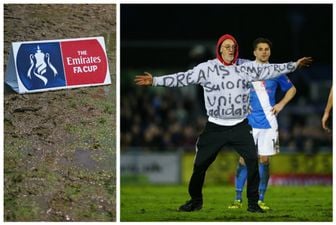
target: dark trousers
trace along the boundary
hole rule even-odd
[[[233,126],[221,126],[207,121],[206,127],[198,139],[195,159],[194,164],[193,173],[189,185],[189,194],[193,200],[202,200],[202,189],[207,169],[213,162],[215,160],[218,153],[224,145],[229,145],[233,147],[245,161],[248,170],[247,187],[247,196],[249,205],[256,205],[259,197],[258,190],[259,183],[258,158],[257,151],[252,134],[252,129],[246,119],[242,122]]]

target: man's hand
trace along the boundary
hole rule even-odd
[[[297,67],[300,68],[305,67],[309,67],[313,60],[312,57],[305,57],[298,59],[296,63],[297,63]]]
[[[137,75],[135,79],[134,80],[135,83],[140,86],[147,86],[152,85],[153,82],[153,78],[151,74],[147,72],[143,72],[145,73],[142,75]]]

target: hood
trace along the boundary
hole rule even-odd
[[[228,34],[223,34],[219,39],[216,46],[216,55],[217,59],[225,65],[231,65],[237,62],[239,52],[239,48],[238,44],[236,40],[232,35]],[[235,43],[236,47],[234,58],[231,64],[228,64],[224,62],[221,56],[220,49],[220,47],[223,41],[227,39],[230,39]]]

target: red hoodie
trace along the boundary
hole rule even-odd
[[[230,65],[235,64],[238,58],[239,48],[238,44],[236,40],[232,35],[228,34],[223,34],[219,39],[217,43],[216,50],[216,55],[217,59],[225,65]],[[220,49],[222,42],[226,40],[226,39],[230,39],[234,42],[236,46],[235,53],[233,61],[229,64],[225,63],[221,56]]]

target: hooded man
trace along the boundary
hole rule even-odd
[[[205,128],[198,138],[196,145],[196,153],[194,163],[193,172],[189,184],[189,193],[191,199],[179,207],[179,211],[189,212],[200,210],[203,204],[203,200],[202,189],[207,169],[212,163],[223,146],[230,144],[239,154],[245,161],[248,173],[247,184],[248,211],[261,213],[264,212],[258,205],[258,200],[259,196],[258,191],[259,179],[257,150],[255,146],[252,134],[252,129],[246,118],[248,113],[249,99],[249,82],[256,80],[261,80],[270,79],[280,75],[280,74],[293,72],[297,67],[306,66],[311,62],[311,58],[301,58],[296,63],[274,64],[258,64],[254,62],[248,62],[238,66],[236,65],[238,57],[238,43],[232,35],[226,34],[218,39],[216,51],[216,58],[200,64],[187,71],[158,77],[154,77],[149,73],[145,72],[145,74],[136,76],[135,81],[137,85],[144,86],[150,86],[181,87],[198,84],[203,87],[205,106],[207,112],[208,120]]]

